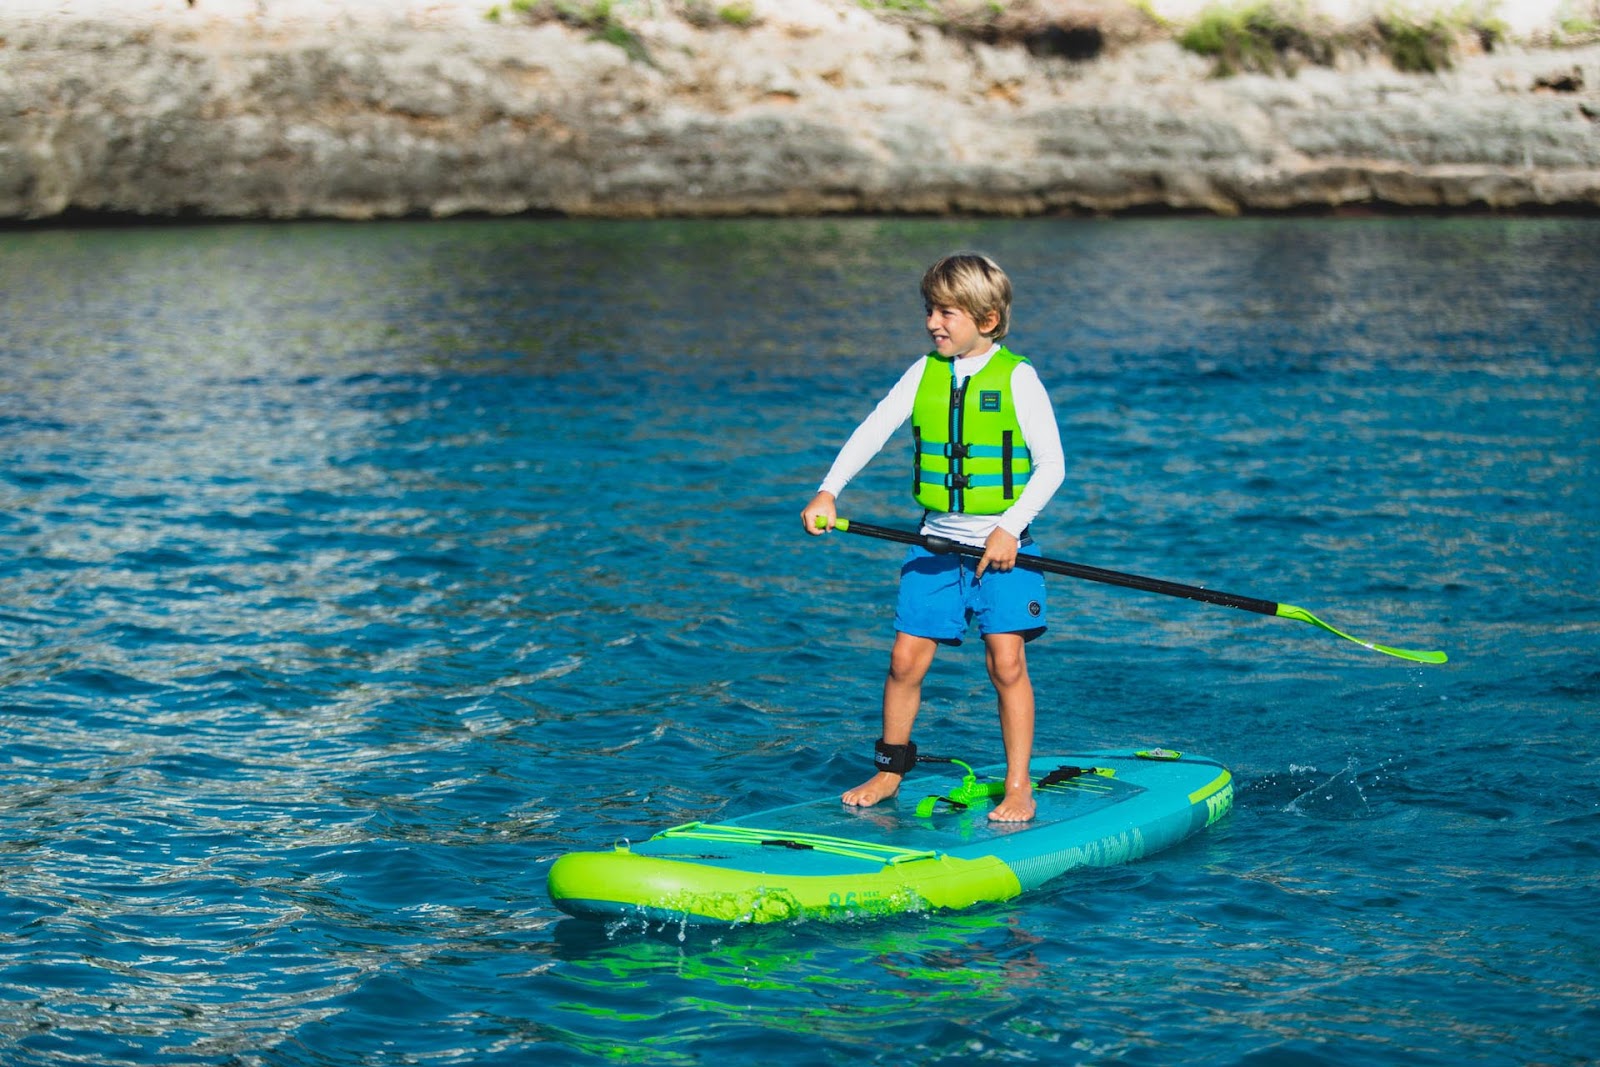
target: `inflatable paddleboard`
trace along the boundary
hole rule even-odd
[[[907,776],[897,797],[866,809],[844,805],[836,795],[714,823],[690,823],[661,831],[642,843],[620,843],[609,851],[567,853],[554,863],[548,875],[549,894],[559,908],[577,917],[724,924],[877,916],[1008,900],[1075,869],[1123,864],[1168,848],[1223,817],[1232,807],[1231,773],[1214,760],[1164,749],[1090,752],[1035,758],[1030,765],[1038,811],[1028,823],[996,823],[986,816],[1003,792],[1004,765],[974,770],[958,760],[940,761],[963,768],[966,774],[917,771]]]

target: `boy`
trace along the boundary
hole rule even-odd
[[[1046,629],[1043,576],[1015,566],[1018,553],[1038,554],[1026,529],[1064,480],[1064,460],[1051,400],[1031,365],[998,344],[1009,329],[1012,289],[1006,274],[989,258],[970,252],[942,258],[925,272],[921,286],[933,351],[912,365],[847,441],[802,517],[806,532],[817,536],[832,529],[838,494],[908,418],[913,425],[916,500],[925,508],[921,531],[984,549],[981,560],[912,547],[902,568],[891,660],[883,695],[882,736],[875,746],[874,777],[841,796],[846,805],[869,806],[894,795],[917,758],[910,734],[920,704],[921,686],[939,644],[959,645],[971,619],[976,619],[985,644],[988,673],[997,693],[1007,768],[1004,799],[989,813],[989,819],[1020,823],[1036,813],[1029,771],[1036,709],[1023,646]]]

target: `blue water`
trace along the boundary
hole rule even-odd
[[[0,1063],[185,1065],[738,1063],[1569,1064],[1592,1062],[1600,1033],[1600,220],[486,222],[19,231],[0,235]],[[1055,399],[1068,453],[1068,482],[1034,530],[1048,555],[1300,605],[1364,639],[1451,653],[1446,667],[1404,664],[1292,621],[1052,577],[1052,632],[1030,647],[1042,752],[1161,743],[1225,760],[1240,785],[1236,812],[1199,838],[1139,864],[1072,877],[1008,905],[880,921],[702,932],[567,920],[548,901],[544,875],[560,853],[848,788],[867,774],[900,549],[858,537],[804,538],[797,516],[846,433],[924,344],[916,278],[937,253],[973,245],[999,257],[1019,289],[1012,346],[1032,356]],[[917,736],[925,750],[995,762],[999,740],[978,642],[936,662]],[[845,494],[843,514],[894,526],[911,522],[899,445]]]

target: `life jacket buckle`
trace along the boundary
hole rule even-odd
[[[945,453],[947,458],[964,459],[969,457],[970,451],[970,447],[968,443],[964,442],[954,442],[945,445]]]
[[[951,489],[964,490],[970,488],[970,476],[962,473],[947,474],[944,480],[946,489]]]

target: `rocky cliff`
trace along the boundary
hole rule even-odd
[[[1600,45],[1562,50],[1501,46],[1435,74],[1401,74],[1375,56],[1275,75],[1213,76],[1210,63],[1157,34],[1074,51],[983,40],[868,12],[855,0],[767,0],[746,5],[749,22],[685,17],[663,4],[619,42],[559,20],[540,22],[458,3],[413,7],[313,5],[287,12],[278,1],[146,0],[145,11],[0,13],[0,216],[20,221],[82,211],[168,217],[367,217],[535,212],[615,216],[849,212],[1093,213],[1156,210],[1235,212],[1375,207],[1600,210]]]

